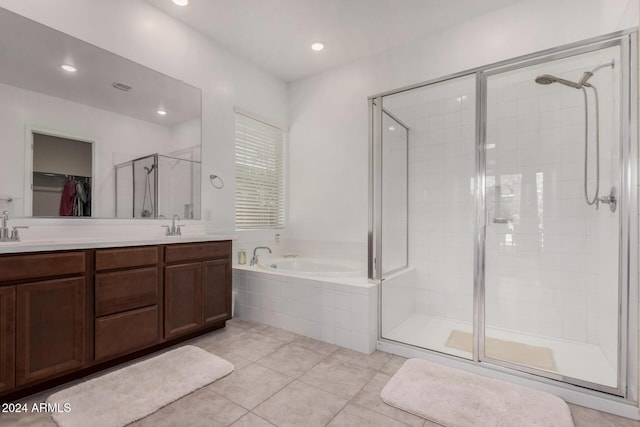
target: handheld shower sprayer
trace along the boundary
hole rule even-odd
[[[610,67],[613,69],[616,61],[612,59],[610,62],[597,66],[593,70],[584,72],[581,78],[578,82],[569,81],[552,75],[546,74],[535,77],[535,83],[546,85],[554,83],[559,83],[573,88],[582,90],[584,99],[585,125],[584,130],[585,134],[584,141],[584,193],[587,205],[595,205],[597,210],[600,203],[608,204],[611,212],[615,212],[617,204],[616,188],[612,187],[609,195],[600,197],[600,177],[599,138],[599,117],[598,94],[596,87],[588,82],[595,72],[602,68]],[[596,187],[593,197],[589,196],[587,181],[588,173],[589,123],[587,89],[584,88],[589,88],[593,91],[595,107],[595,151]]]

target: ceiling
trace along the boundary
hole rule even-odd
[[[207,36],[225,48],[249,60],[288,82],[382,52],[394,47],[442,30],[474,17],[522,0],[266,0],[191,0],[187,7],[176,6],[171,0],[145,0],[149,3]],[[321,52],[313,52],[309,47],[313,41],[323,41],[327,47]]]

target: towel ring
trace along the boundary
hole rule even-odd
[[[211,174],[209,177],[211,184],[214,188],[218,189],[222,189],[224,186],[224,181],[217,175]]]

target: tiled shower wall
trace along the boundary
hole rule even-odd
[[[606,204],[597,209],[586,205],[583,185],[584,163],[584,104],[582,91],[557,84],[543,86],[533,83],[536,75],[546,73],[558,75],[569,80],[578,80],[583,72],[611,59],[615,52],[604,55],[591,55],[587,58],[558,61],[513,74],[489,78],[487,138],[487,207],[489,211],[486,253],[486,319],[488,325],[530,333],[599,345],[612,365],[617,366],[618,254],[619,210],[612,214]],[[598,86],[600,98],[600,195],[606,195],[614,184],[620,192],[619,145],[619,90],[619,71],[605,68],[589,81]],[[595,174],[590,172],[588,182],[590,195],[595,189]],[[593,96],[590,92],[590,124],[594,124]],[[595,147],[595,126],[590,126],[590,146]],[[595,171],[594,151],[590,151],[590,171]]]

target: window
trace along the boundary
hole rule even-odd
[[[235,154],[236,176],[235,211],[236,230],[272,229],[284,227],[285,217],[285,154],[286,132],[282,129],[251,117],[246,114],[236,111],[236,128],[235,133],[236,143]]]

